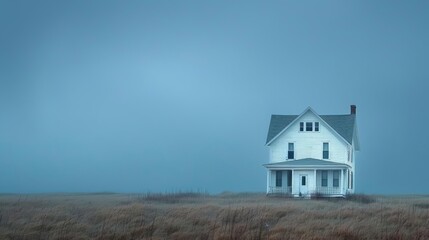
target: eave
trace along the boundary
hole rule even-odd
[[[268,169],[341,169],[353,167],[348,164],[342,163],[341,163],[325,160],[309,158],[305,158],[307,159],[300,159],[280,162],[264,164],[263,166],[267,168]]]
[[[318,118],[320,122],[324,123],[336,136],[349,146],[353,145],[350,143],[340,134],[328,123],[318,114],[310,107],[307,107],[306,109],[291,122],[281,131],[268,142],[264,145],[267,146],[269,146],[273,142],[289,128],[294,124],[305,114],[309,111],[310,111]]]

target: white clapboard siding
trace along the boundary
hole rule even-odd
[[[280,162],[287,160],[288,147],[288,143],[293,142],[294,144],[295,159],[312,158],[319,159],[323,159],[323,142],[329,142],[329,159],[326,160],[342,163],[348,163],[348,151],[349,145],[331,129],[325,124],[313,112],[309,111],[302,116],[291,126],[274,140],[269,146],[270,158],[270,163]],[[299,132],[300,122],[320,122],[319,132]]]

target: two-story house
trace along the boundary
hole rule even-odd
[[[356,105],[351,105],[350,114],[340,115],[319,115],[309,106],[301,115],[272,115],[269,128],[266,144],[269,148],[269,163],[264,165],[267,170],[267,194],[289,194],[296,197],[309,197],[316,193],[323,196],[342,197],[350,193],[354,193],[355,173],[355,152],[360,150],[356,122]]]

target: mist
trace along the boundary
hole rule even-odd
[[[351,1],[302,2],[288,1],[215,1],[211,2],[189,1],[0,1],[0,193],[82,192],[137,192],[202,191],[213,193],[225,191],[248,192],[264,192],[266,185],[266,170],[262,165],[270,160],[265,142],[271,114],[299,114],[309,105],[319,114],[348,114],[350,104],[357,104],[357,122],[361,147],[356,160],[356,191],[371,194],[429,194],[426,150],[429,116],[428,110],[429,54],[429,3],[425,1]]]

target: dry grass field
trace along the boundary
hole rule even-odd
[[[146,239],[349,239],[429,239],[429,196],[374,197],[359,196],[349,199],[337,199],[333,200],[321,199],[314,200],[267,197],[263,194],[246,193],[238,194],[226,193],[214,196],[194,193],[154,194],[116,194],[105,193],[99,194],[12,195],[0,195],[0,239]]]

